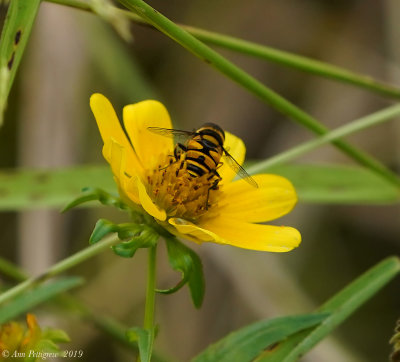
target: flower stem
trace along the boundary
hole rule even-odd
[[[154,246],[149,248],[148,261],[147,289],[146,294],[145,314],[144,319],[144,328],[150,331],[154,326],[154,316],[155,304],[156,282],[156,246]]]
[[[76,253],[52,266],[39,276],[30,278],[10,289],[0,295],[0,305],[27,290],[37,284],[43,282],[49,278],[59,274],[73,267],[107,249],[121,241],[115,236],[109,236],[103,240]]]

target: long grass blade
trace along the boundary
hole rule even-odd
[[[357,73],[331,64],[295,54],[260,44],[235,37],[182,24],[176,24],[201,41],[240,53],[255,57],[281,65],[308,73],[356,86],[386,96],[396,98],[400,98],[400,88],[377,80],[367,75]],[[59,4],[76,8],[82,10],[94,12],[90,4],[79,0],[45,0],[48,2]],[[145,25],[150,25],[139,16],[131,12],[121,9],[116,9],[122,14],[138,24]]]
[[[2,125],[4,112],[7,105],[7,99],[23,54],[35,19],[40,5],[40,0],[12,0],[9,6],[4,26],[2,32],[0,42],[0,126]]]
[[[317,134],[322,135],[327,133],[328,129],[317,120],[272,90],[267,87],[243,70],[232,63],[178,26],[154,9],[141,0],[118,0],[124,5],[136,13],[148,22],[199,58],[219,71],[226,76],[257,96],[266,103],[293,120]],[[400,187],[400,179],[382,164],[364,152],[341,140],[336,140],[331,142],[351,157],[361,164],[380,174],[389,181]]]

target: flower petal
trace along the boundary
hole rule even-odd
[[[219,240],[218,236],[213,233],[201,228],[194,224],[186,220],[179,218],[170,218],[167,222],[174,227],[167,229],[178,236],[181,236],[187,239],[194,241],[198,243],[205,242],[218,242]]]
[[[176,218],[172,218],[168,220],[173,229],[167,229],[176,235],[199,243],[206,242],[211,242],[233,246],[253,250],[275,252],[286,252],[291,250],[299,245],[301,241],[301,234],[295,229],[290,227],[265,225],[247,223],[232,219],[222,218],[216,218],[200,225],[196,225],[188,221]]]
[[[105,141],[103,148],[103,155],[106,160],[110,164],[113,174],[119,181],[123,179],[125,169],[126,151],[124,147],[118,143],[112,138]]]
[[[297,201],[297,196],[294,188],[290,181],[283,177],[271,174],[263,174],[252,176],[258,185],[258,188],[253,187],[244,180],[238,180],[222,187],[223,195],[219,201],[217,211],[222,215],[227,217],[249,222],[264,222],[276,219],[286,214],[292,210]]]
[[[139,196],[140,202],[142,206],[148,214],[161,221],[165,221],[167,216],[165,210],[159,208],[152,200],[148,194],[145,187],[139,178],[136,178],[136,184]]]
[[[142,174],[142,167],[141,167],[130,143],[123,130],[113,107],[108,99],[101,94],[97,93],[91,96],[90,101],[90,106],[95,117],[102,138],[104,143],[112,139],[126,149],[126,162],[127,172],[131,175]],[[106,158],[108,162],[110,161]]]
[[[210,219],[200,224],[201,227],[215,234],[227,244],[242,248],[254,250],[276,252],[286,252],[291,250],[299,245],[301,241],[301,236],[298,230],[291,227],[268,225],[247,223],[236,219],[221,216],[214,219]]]
[[[153,133],[146,128],[151,127],[172,128],[170,117],[167,110],[160,102],[153,100],[148,100],[125,106],[123,110],[123,118],[125,128],[142,165],[147,169],[151,168],[161,155],[168,154],[173,154],[174,145],[173,138],[167,137]]]
[[[103,155],[106,160],[110,164],[114,179],[118,187],[120,195],[125,203],[130,204],[130,200],[137,204],[140,204],[137,188],[130,187],[132,178],[136,178],[136,176],[132,177],[127,175],[126,168],[126,148],[117,143],[114,139],[110,139],[105,142],[103,149]]]
[[[243,164],[245,157],[246,149],[244,144],[242,140],[238,137],[230,133],[225,131],[225,138],[224,147],[233,158],[237,161],[239,165]],[[225,185],[232,181],[236,174],[235,170],[232,169],[226,161],[222,158],[223,165],[218,169],[218,172],[222,178],[221,185],[223,184]]]

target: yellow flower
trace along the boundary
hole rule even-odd
[[[28,331],[22,324],[15,322],[9,322],[5,324],[0,327],[0,360],[2,356],[7,357],[15,352],[29,352],[29,350],[35,348],[41,338],[41,330],[34,315],[28,313],[26,317],[26,322],[28,327]],[[9,353],[9,355],[3,355],[3,351]]]
[[[217,169],[222,179],[218,185],[218,190],[209,190],[209,207],[205,207],[210,184],[206,175],[199,177],[191,177],[180,162],[170,162],[174,153],[173,139],[149,131],[148,127],[172,128],[170,117],[165,107],[156,100],[148,100],[125,106],[123,110],[123,123],[129,139],[124,132],[109,100],[100,94],[94,94],[89,101],[104,142],[103,155],[110,165],[122,199],[133,207],[141,207],[166,229],[175,235],[197,242],[211,242],[230,245],[247,249],[277,252],[286,252],[298,246],[301,241],[300,233],[292,227],[258,224],[276,219],[290,212],[297,201],[296,193],[291,183],[286,179],[277,175],[263,174],[253,176],[259,187],[252,187],[244,180],[232,181],[236,173],[225,163]],[[224,146],[240,165],[244,161],[245,147],[241,139],[225,131]]]

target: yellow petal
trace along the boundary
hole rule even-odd
[[[157,206],[151,199],[147,192],[145,187],[139,178],[136,178],[136,184],[139,196],[140,202],[142,206],[146,211],[149,214],[155,218],[161,221],[165,221],[166,219],[166,214],[165,210],[162,209]]]
[[[135,150],[144,168],[148,169],[153,167],[154,163],[159,160],[160,155],[169,154],[173,154],[174,145],[173,138],[156,134],[148,130],[148,127],[172,128],[170,117],[165,107],[160,102],[153,100],[147,100],[131,105],[125,106],[123,110],[123,118],[125,127]]]
[[[242,140],[236,136],[230,133],[225,131],[225,138],[224,147],[233,158],[241,165],[243,164],[245,157],[246,149],[244,144]],[[236,174],[236,173],[222,157],[223,164],[218,170],[218,172],[222,178],[221,185],[223,184],[225,185],[232,181]]]
[[[239,180],[226,185],[222,189],[223,193],[221,198],[218,203],[218,212],[227,217],[249,222],[264,222],[276,219],[286,214],[292,210],[297,201],[297,196],[294,188],[290,181],[283,177],[271,174],[263,174],[252,176],[258,185],[258,188],[253,187],[244,180]]]
[[[172,230],[171,228],[167,229],[178,236],[181,236],[187,239],[194,241],[198,243],[205,242],[218,242],[220,241],[217,235],[207,230],[203,229],[192,223],[186,220],[178,218],[171,218],[167,221],[173,226]]]
[[[126,162],[127,172],[132,175],[142,174],[142,168],[138,161],[136,156],[128,139],[123,131],[114,109],[109,100],[101,94],[97,93],[91,96],[90,101],[90,106],[94,115],[102,138],[104,143],[112,139],[126,149]]]
[[[136,204],[140,204],[136,183],[134,187],[132,185],[132,180],[137,178],[135,176],[131,176],[127,174],[126,167],[126,149],[112,139],[106,141],[103,148],[103,155],[110,165],[116,184],[117,184],[119,193],[123,201],[129,205],[131,200]]]
[[[299,245],[301,241],[301,236],[297,229],[290,227],[269,225],[255,224],[245,222],[235,219],[221,216],[214,219],[210,219],[200,224],[201,227],[217,235],[227,244],[241,248],[254,250],[276,252],[286,252],[291,250]]]
[[[124,175],[125,169],[126,151],[124,147],[111,138],[111,139],[106,140],[103,149],[103,155],[104,157],[110,165],[114,176],[119,180],[122,180]]]
[[[301,241],[301,234],[295,229],[290,227],[266,225],[253,224],[225,218],[219,218],[200,225],[196,225],[188,221],[176,218],[172,218],[168,220],[173,229],[168,229],[173,233],[178,236],[200,243],[205,242],[211,242],[233,246],[253,250],[275,252],[286,252],[291,250],[299,245]]]

